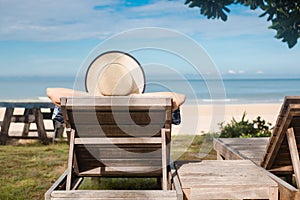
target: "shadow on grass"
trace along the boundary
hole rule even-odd
[[[160,182],[155,178],[100,178],[97,177],[93,178],[85,178],[83,182],[78,189],[87,190],[159,190],[161,189]]]

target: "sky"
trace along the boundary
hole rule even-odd
[[[8,0],[0,0],[0,77],[23,76],[73,76],[77,74],[85,60],[95,48],[116,35],[137,29],[143,29],[149,27],[161,28],[176,32],[196,42],[209,56],[222,76],[226,77],[289,77],[300,78],[300,69],[299,65],[300,51],[299,43],[294,48],[289,49],[286,44],[275,38],[275,31],[267,28],[271,25],[266,19],[257,17],[262,13],[258,10],[253,11],[238,5],[228,7],[232,10],[226,23],[219,20],[209,20],[200,14],[197,8],[190,8],[184,4],[184,0],[147,0],[143,1],[125,0]],[[180,69],[182,73],[193,73],[171,60],[169,63],[172,67]],[[136,57],[142,65],[151,62],[137,52]],[[155,59],[156,54],[151,54],[150,58],[160,65],[160,59]],[[192,55],[193,49],[186,51]],[[152,38],[152,40],[159,40],[159,38]]]

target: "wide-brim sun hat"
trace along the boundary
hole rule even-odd
[[[86,91],[91,94],[97,96],[124,96],[132,94],[140,94],[144,92],[145,86],[145,77],[144,72],[140,64],[134,57],[127,53],[119,51],[109,51],[100,55],[93,60],[89,66],[86,74],[85,81]]]

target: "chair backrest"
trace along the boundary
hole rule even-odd
[[[300,148],[300,96],[287,96],[284,100],[274,128],[271,136],[267,145],[263,159],[261,163],[262,167],[275,173],[293,173],[293,166],[292,157],[295,152],[291,152],[291,145],[288,140],[292,137],[288,137],[288,131],[292,129],[295,140],[298,145],[296,151],[299,152]]]
[[[168,97],[143,97],[137,96],[133,97],[116,96],[112,97],[83,97],[61,98],[61,104],[62,110],[67,128],[71,128],[70,143],[74,144],[73,148],[74,156],[71,160],[69,154],[69,162],[73,163],[74,172],[79,176],[147,176],[160,177],[162,174],[162,149],[166,147],[166,163],[169,163],[170,152],[169,145],[171,138],[171,126],[172,118],[171,114],[172,104],[172,99]]]

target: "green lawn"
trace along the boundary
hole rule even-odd
[[[50,187],[66,168],[68,152],[68,145],[64,144],[58,144],[45,146],[38,143],[36,144],[32,144],[12,146],[10,145],[0,146],[0,199],[22,199],[26,200],[33,199],[43,199],[45,191]]]
[[[12,145],[0,146],[0,200],[13,199],[27,200],[36,199],[44,199],[44,194],[62,173],[67,167],[68,145],[64,143],[54,144],[46,146],[37,143],[30,143],[32,144]],[[176,155],[176,159],[187,160],[214,159],[216,158],[216,154],[212,149],[212,135],[206,136],[177,136],[172,138],[172,155]],[[97,188],[102,189],[117,189],[123,187],[134,187],[135,189],[139,189],[141,185],[148,185],[148,189],[154,189],[157,187],[156,180],[151,179],[135,180],[134,181],[127,179],[112,179],[102,180],[100,185],[95,184],[94,180],[86,179],[83,184],[82,189],[89,189]]]

